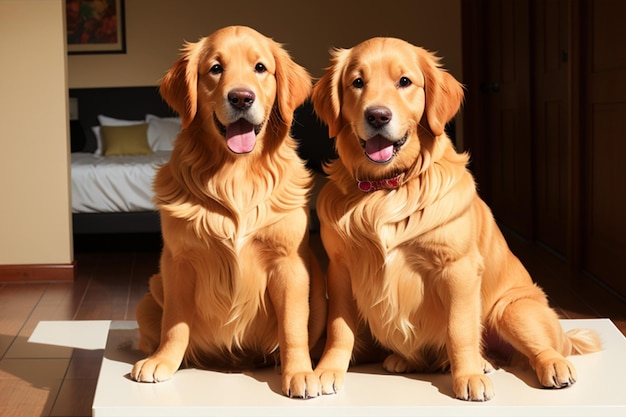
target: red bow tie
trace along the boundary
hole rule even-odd
[[[368,180],[363,180],[357,181],[357,186],[359,190],[366,193],[378,190],[385,189],[396,189],[400,187],[403,174],[400,174],[392,178],[387,179],[370,181]]]

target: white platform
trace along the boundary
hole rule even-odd
[[[571,387],[561,390],[548,390],[540,388],[532,371],[500,369],[490,375],[495,385],[496,397],[488,402],[474,403],[457,400],[452,397],[450,374],[420,374],[394,375],[386,374],[379,365],[352,367],[346,379],[345,388],[338,394],[306,400],[289,399],[280,394],[280,376],[276,368],[233,374],[189,369],[177,372],[171,380],[157,384],[136,383],[128,376],[134,362],[144,356],[135,349],[137,335],[136,322],[112,321],[108,330],[105,322],[42,322],[30,340],[40,343],[54,344],[53,340],[70,340],[71,346],[93,345],[108,335],[93,405],[93,416],[295,416],[533,416],[626,416],[626,390],[623,385],[626,374],[626,339],[609,319],[594,319],[590,320],[562,320],[563,328],[592,328],[599,332],[605,345],[603,351],[585,356],[573,356],[569,359],[577,366],[579,381]],[[79,342],[80,338],[97,342]]]

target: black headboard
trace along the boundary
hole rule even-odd
[[[148,87],[125,87],[103,88],[91,88],[69,89],[69,97],[78,99],[78,107],[79,123],[72,123],[72,142],[80,141],[79,134],[83,132],[85,144],[80,150],[92,152],[96,149],[96,140],[91,128],[99,124],[97,116],[101,114],[110,117],[128,120],[143,120],[148,113],[161,117],[174,116],[175,114],[161,97],[157,85]],[[72,150],[77,150],[80,146],[73,143]]]
[[[162,117],[175,116],[174,112],[161,97],[157,86],[149,87],[125,87],[69,89],[69,97],[77,98],[79,120],[71,122],[72,152],[78,151],[93,152],[96,148],[96,139],[91,128],[99,124],[97,116],[101,114],[110,117],[127,120],[143,120],[147,113]],[[307,102],[296,110],[292,133],[299,143],[298,151],[301,157],[306,160],[309,168],[321,172],[323,162],[334,158],[335,154],[333,141],[328,138],[327,128],[316,118],[311,102]]]

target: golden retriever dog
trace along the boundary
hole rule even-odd
[[[360,323],[365,323],[378,344],[390,352],[382,364],[389,372],[451,370],[453,395],[463,400],[484,401],[494,397],[494,386],[485,373],[492,368],[483,356],[483,334],[495,335],[528,358],[543,387],[563,388],[576,382],[576,370],[564,356],[598,350],[600,346],[597,334],[585,330],[564,333],[542,290],[533,283],[527,271],[510,251],[489,209],[477,194],[473,177],[467,169],[468,155],[457,153],[443,129],[459,110],[464,95],[461,85],[440,67],[439,59],[425,50],[395,38],[372,38],[350,49],[335,49],[328,69],[314,87],[312,97],[316,114],[328,125],[330,137],[335,137],[339,158],[326,166],[330,180],[320,193],[317,206],[323,243],[329,257],[328,278],[329,312],[326,348],[316,368],[325,395],[341,389],[358,337]]]
[[[313,371],[309,349],[325,331],[326,305],[324,277],[308,245],[308,195],[312,181],[310,174],[296,152],[296,143],[289,135],[294,111],[310,94],[313,82],[305,69],[295,63],[281,45],[248,27],[224,27],[195,43],[185,44],[180,58],[161,81],[160,91],[165,100],[181,116],[182,130],[175,143],[170,161],[159,170],[154,185],[162,225],[163,245],[159,273],[151,278],[150,290],[137,308],[140,337],[139,347],[150,356],[134,365],[131,377],[140,382],[157,382],[169,379],[181,365],[205,368],[241,369],[280,362],[283,394],[293,397],[319,396],[319,380]]]

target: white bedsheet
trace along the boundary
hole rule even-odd
[[[153,180],[158,168],[168,161],[171,151],[157,151],[149,156],[101,156],[88,153],[73,153],[71,167],[72,191],[72,213],[87,213],[148,211],[156,209],[152,200],[154,195],[152,187]]]

